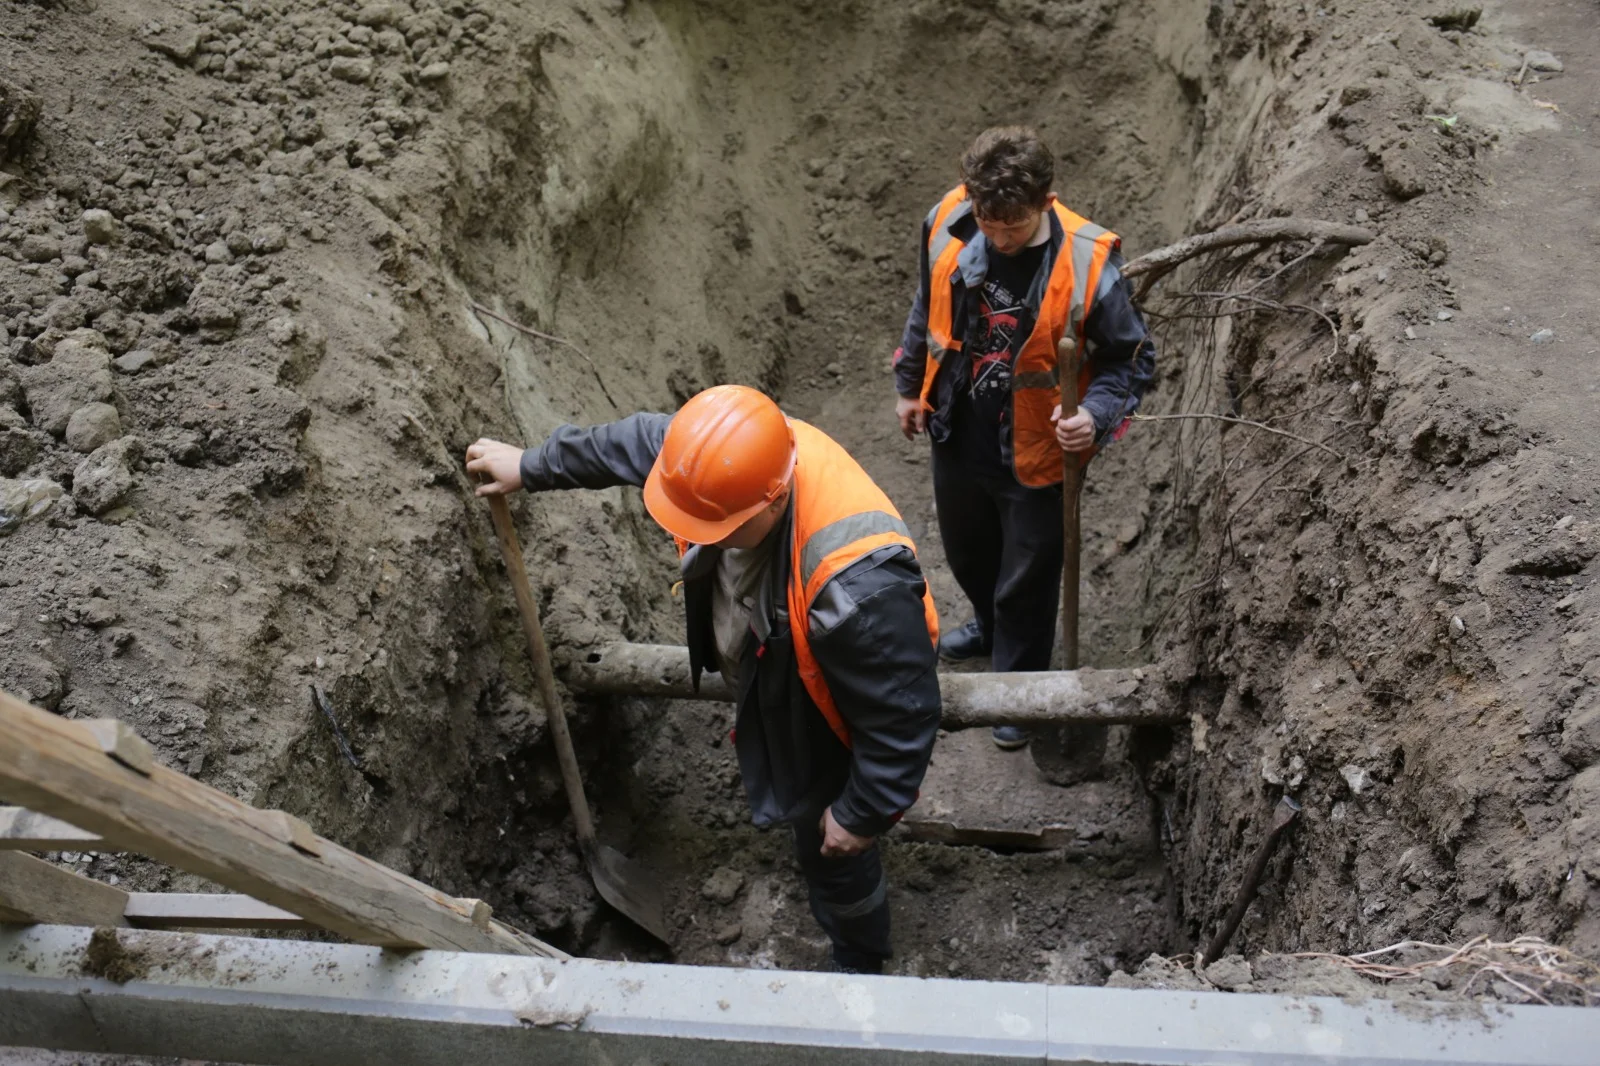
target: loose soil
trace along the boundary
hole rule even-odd
[[[1050,818],[1084,843],[1037,853],[890,840],[898,973],[1096,983],[1201,943],[1217,927],[1280,793],[1305,805],[1234,945],[1248,955],[1531,934],[1600,955],[1600,592],[1596,592],[1596,202],[1600,68],[1589,0],[1490,7],[1470,33],[1437,29],[1423,4],[1065,0],[571,3],[61,0],[5,9],[0,161],[0,478],[48,484],[7,491],[0,543],[0,686],[66,717],[123,717],[173,766],[257,805],[285,807],[340,841],[584,955],[666,958],[601,905],[581,869],[504,572],[459,458],[478,435],[537,441],[558,424],[668,408],[717,381],[755,383],[847,444],[906,514],[947,626],[967,616],[938,544],[924,444],[897,436],[887,369],[913,285],[918,225],[974,131],[997,121],[1032,121],[1056,149],[1062,199],[1123,235],[1130,255],[1226,221],[1291,214],[1369,225],[1378,239],[1345,257],[1295,245],[1167,279],[1148,305],[1161,329],[1160,376],[1148,413],[1219,413],[1266,423],[1325,448],[1214,420],[1146,422],[1094,463],[1084,499],[1084,661],[1101,666],[1161,662],[1191,726],[1112,733],[1103,780],[1062,790]],[[723,707],[575,698],[574,725],[603,836],[661,873],[682,962],[805,968],[825,957],[782,836],[748,827]],[[549,636],[562,660],[609,639],[681,641],[673,553],[631,490],[520,499],[516,507]],[[978,741],[941,748],[991,800],[1033,766]],[[194,879],[126,857],[71,853],[56,859],[135,889],[195,888]],[[1293,309],[1179,320],[1243,306],[1177,296],[1213,282]],[[347,761],[309,693],[321,684],[356,758]],[[471,310],[474,303],[563,339],[544,342]],[[1558,48],[1564,72],[1524,65],[1534,47]]]

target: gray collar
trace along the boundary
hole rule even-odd
[[[766,579],[760,583],[751,620],[751,626],[759,642],[765,642],[771,634],[776,607],[785,601],[785,586],[789,569],[789,560],[784,552],[791,539],[794,506],[792,492],[790,502],[784,516],[768,537],[777,540],[778,546],[768,567]],[[687,582],[708,578],[713,574],[723,551],[714,545],[691,544],[680,561],[681,578]]]

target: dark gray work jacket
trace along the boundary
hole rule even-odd
[[[930,758],[941,715],[935,651],[929,638],[923,603],[924,580],[913,552],[894,544],[867,555],[839,572],[815,597],[807,620],[811,648],[853,741],[848,749],[835,735],[806,690],[796,666],[787,608],[792,523],[788,515],[772,535],[783,538],[769,571],[737,679],[730,679],[738,694],[734,745],[756,825],[814,819],[830,804],[838,824],[862,836],[883,834],[915,800]],[[662,445],[670,415],[645,413],[589,428],[562,426],[542,445],[522,453],[522,484],[529,490],[642,486]],[[719,550],[714,546],[693,546],[682,558],[688,645],[695,684],[704,670],[716,670],[711,603]]]

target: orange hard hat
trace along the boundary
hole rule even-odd
[[[704,390],[685,403],[670,421],[661,450],[644,484],[644,502],[651,516],[672,535],[696,544],[714,544],[724,539],[780,496],[792,476],[796,454],[794,431],[775,402],[754,388],[736,385],[721,385]]]

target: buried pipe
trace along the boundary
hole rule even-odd
[[[1016,673],[940,673],[943,728],[954,730],[1001,725],[1038,726],[1067,723],[1122,724],[1152,724],[1182,721],[1185,715],[1168,699],[1158,669],[1146,667],[1130,669],[1055,671]],[[698,692],[691,683],[687,647],[616,643],[593,649],[567,669],[564,679],[571,688],[584,693],[733,702],[731,687],[717,674],[702,674]]]

